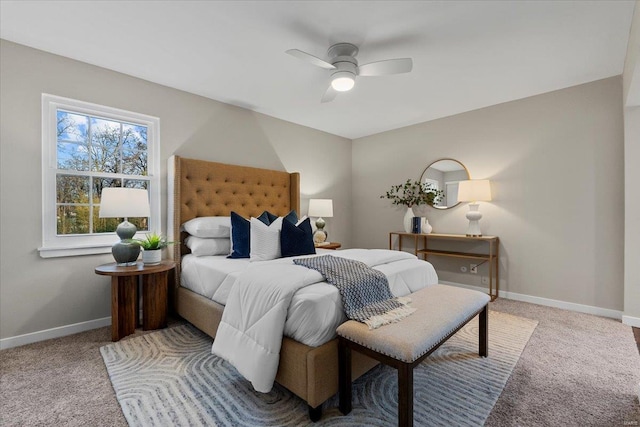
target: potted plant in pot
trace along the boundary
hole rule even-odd
[[[391,200],[393,205],[405,206],[406,210],[403,222],[404,228],[407,233],[412,232],[412,218],[415,216],[413,212],[413,207],[424,205],[432,206],[443,198],[444,194],[443,190],[437,190],[430,188],[428,184],[415,180],[408,179],[405,183],[392,186],[386,193],[379,197]],[[425,220],[427,227],[429,222]]]
[[[132,239],[135,243],[142,247],[143,251],[142,255],[143,263],[146,265],[155,265],[160,263],[162,256],[162,249],[175,242],[168,242],[166,236],[154,232],[152,233],[147,233],[144,239]]]

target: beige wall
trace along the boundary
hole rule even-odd
[[[640,275],[637,270],[637,266],[640,255],[640,201],[638,189],[638,183],[640,183],[640,169],[638,165],[640,161],[640,2],[637,0],[634,12],[623,77],[625,92],[625,110],[624,114],[625,128],[625,256],[624,280],[625,290],[623,322],[640,328]]]
[[[637,165],[640,161],[640,106],[627,107],[625,113],[625,235],[624,302],[624,313],[623,322],[640,328],[640,275],[638,271],[638,263],[640,259],[640,197],[638,187],[640,180],[640,169]]]
[[[481,203],[483,234],[499,236],[501,240],[500,259],[501,289],[515,293],[614,310],[623,310],[624,171],[623,156],[622,84],[620,76],[366,137],[353,141],[353,245],[381,249],[388,245],[388,231],[402,229],[402,212],[378,197],[392,185],[410,178],[418,178],[426,165],[439,158],[452,157],[466,165],[472,178],[492,180],[493,202]],[[435,233],[464,233],[468,223],[465,217],[467,206],[461,205],[446,211],[428,210],[427,215]],[[458,272],[462,262],[431,257],[442,279],[479,285],[479,277]]]
[[[636,0],[630,31],[623,73],[623,86],[624,90],[623,94],[625,102],[625,105],[629,105],[629,95],[633,90],[632,97],[637,101],[632,102],[637,105],[640,98],[640,81],[636,81],[640,75],[640,0]]]
[[[163,212],[166,211],[166,160],[173,154],[230,163],[301,172],[302,214],[306,214],[309,196],[333,198],[335,217],[327,220],[331,239],[350,245],[351,153],[349,140],[107,70],[4,41],[0,45],[1,124],[0,165],[0,213],[0,339],[111,316],[109,278],[95,275],[93,270],[96,265],[113,261],[110,255],[41,259],[36,249],[41,245],[41,93],[47,93],[160,117],[163,196]],[[162,223],[166,232],[166,214]]]

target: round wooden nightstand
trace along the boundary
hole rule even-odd
[[[335,250],[340,248],[341,247],[341,243],[335,242],[329,242],[331,243],[321,244],[315,244],[315,247],[319,249],[326,249]]]
[[[138,284],[142,283],[142,293],[143,315],[142,325],[144,330],[152,330],[166,327],[167,323],[168,295],[168,273],[175,268],[176,264],[172,261],[163,261],[156,265],[145,265],[141,262],[129,267],[118,266],[114,263],[104,264],[95,268],[95,274],[111,276],[112,316],[112,341],[116,341],[135,332],[135,328],[139,324],[138,309]]]

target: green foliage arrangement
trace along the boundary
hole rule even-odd
[[[428,187],[428,184],[417,181],[413,181],[409,179],[403,184],[393,185],[390,190],[380,197],[391,200],[394,205],[400,205],[408,207],[424,205],[432,206],[442,200],[444,193],[442,190],[435,190]]]
[[[134,242],[139,245],[145,250],[151,250],[162,249],[176,242],[169,242],[166,237],[161,234],[155,233],[147,233],[144,239],[133,239]]]

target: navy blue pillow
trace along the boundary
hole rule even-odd
[[[285,257],[316,254],[313,238],[312,230],[309,218],[306,218],[301,224],[297,226],[293,223],[289,221],[282,221],[282,228],[280,237],[281,241],[281,249],[282,257]]]
[[[264,211],[260,218],[266,225],[269,225],[279,217],[267,211]],[[295,211],[293,210],[292,210],[283,218],[295,224],[298,222],[298,217]],[[268,222],[265,222],[262,218],[264,215]]]
[[[232,239],[232,253],[227,258],[250,258],[250,221],[238,214],[232,211],[231,213]],[[268,212],[264,211],[257,219],[269,226],[272,221]],[[274,220],[278,217],[276,216]]]
[[[293,210],[292,209],[284,218],[284,220],[286,220],[290,222],[295,225],[298,221],[298,217],[296,212]]]
[[[264,224],[269,225],[279,217],[267,211],[265,211],[257,218],[260,219]]]
[[[267,211],[264,211],[261,215],[256,218],[258,219],[264,223],[264,224],[269,225],[278,217],[274,215]]]

